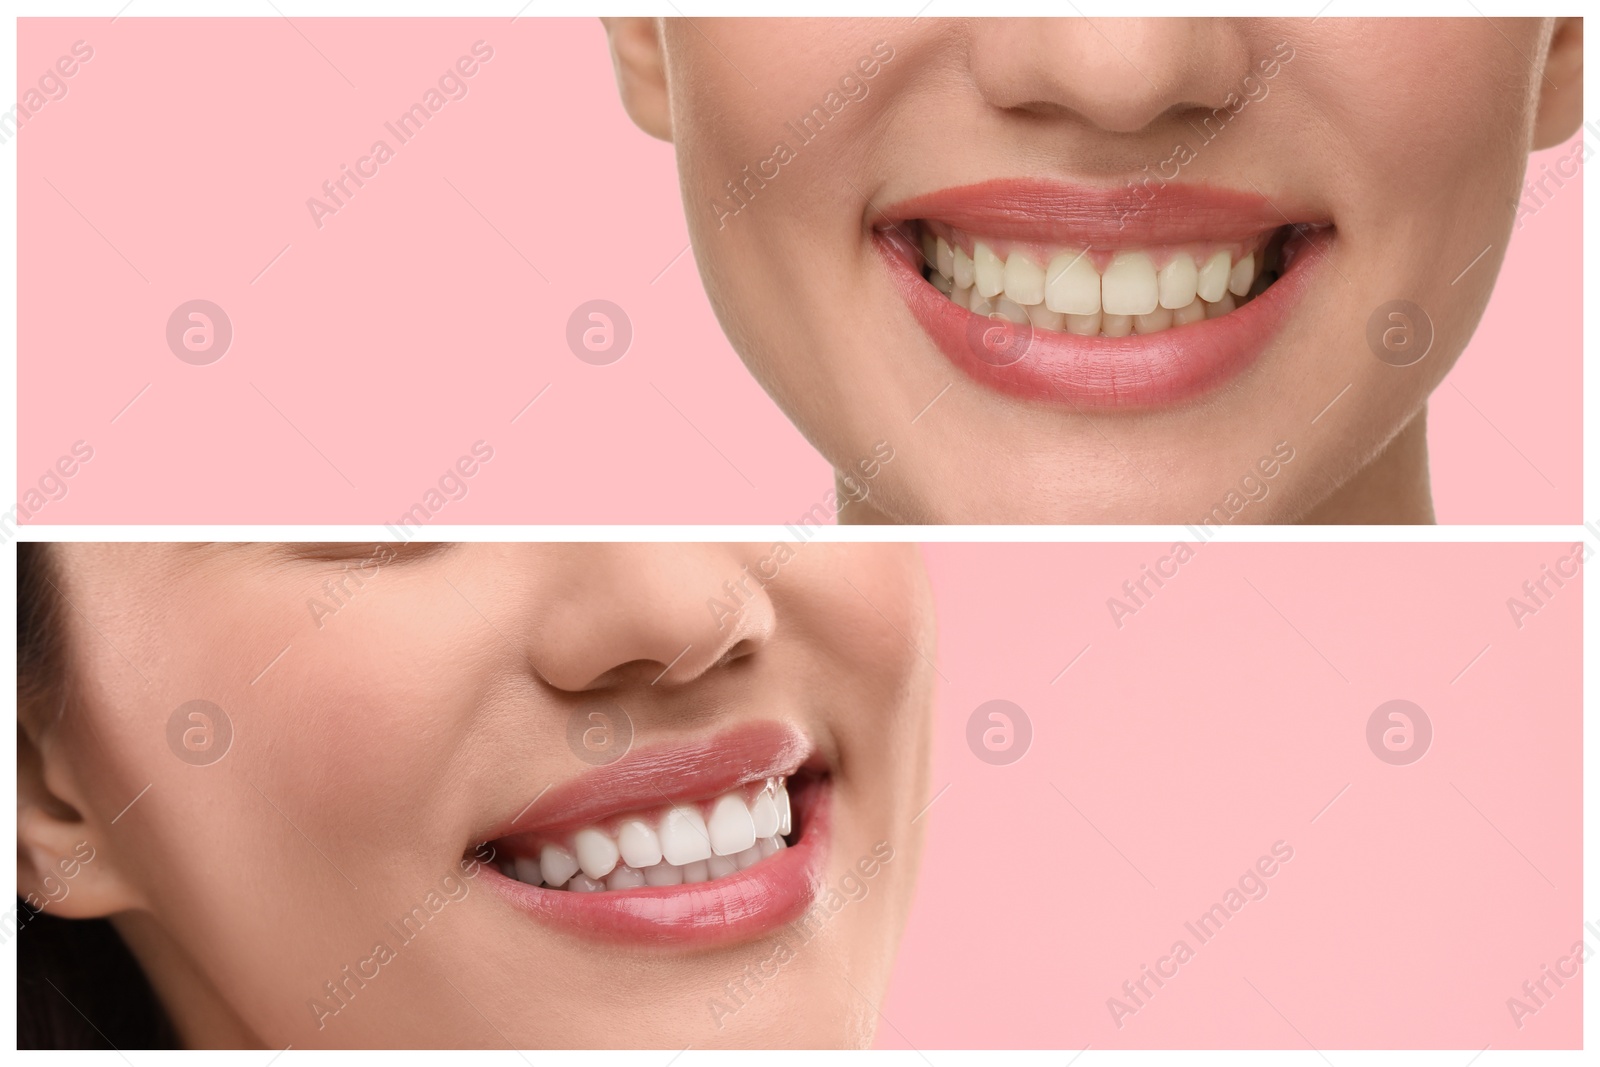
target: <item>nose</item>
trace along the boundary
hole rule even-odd
[[[1033,19],[973,19],[968,22],[968,66],[980,93],[992,107],[1047,116],[1070,115],[1100,130],[1126,134],[1146,130],[1164,116],[1176,116],[1191,110],[1219,108],[1251,70],[1247,42],[1233,20],[1168,18],[1134,19],[1041,18]]]
[[[528,648],[529,660],[545,681],[559,689],[575,692],[617,685],[641,684],[671,687],[688,683],[727,663],[758,651],[771,640],[777,617],[763,585],[759,551],[735,545],[633,544],[583,544],[565,546],[537,590]]]

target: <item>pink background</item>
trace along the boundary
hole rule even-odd
[[[933,795],[923,872],[877,1040],[883,1047],[1119,1047],[1306,1048],[1295,1027],[1317,1048],[1581,1048],[1581,984],[1573,979],[1518,1031],[1505,1002],[1584,936],[1581,926],[1581,587],[1571,580],[1517,630],[1505,601],[1570,548],[1543,544],[1205,545],[1118,631],[1105,600],[1168,552],[1168,545],[1012,545],[926,546],[941,622]],[[1381,763],[1365,745],[1365,724],[1377,705],[1400,697],[1422,706],[1435,728],[1426,756],[1407,767]],[[1024,758],[1006,767],[981,763],[966,746],[966,719],[980,704],[998,697],[1022,706],[1035,732]],[[1208,945],[1187,936],[1182,924],[1199,916],[1280,838],[1296,853]],[[1182,936],[1197,953],[1119,1032],[1105,1001]]]
[[[595,20],[299,20],[315,48],[283,19],[185,21],[20,20],[19,77],[27,88],[80,38],[96,53],[19,135],[19,492],[24,492],[80,439],[96,453],[34,522],[389,522],[411,507],[476,440],[489,441],[496,455],[435,522],[785,522],[807,511],[831,485],[830,471],[747,374],[713,318],[687,248],[671,147],[638,133],[619,107],[601,26]],[[1572,522],[1580,520],[1580,187],[1572,180],[1518,232],[1484,323],[1458,368],[1435,395],[1430,427],[1438,517],[1445,522]],[[304,204],[481,37],[496,56],[319,231]],[[237,331],[230,352],[210,367],[187,366],[167,351],[163,327],[175,307],[197,297],[220,303]],[[597,297],[622,305],[636,329],[629,353],[610,367],[583,364],[567,350],[563,331],[574,307]],[[1528,308],[1537,308],[1537,345],[1528,343]]]

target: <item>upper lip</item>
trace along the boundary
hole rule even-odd
[[[891,225],[918,218],[936,219],[964,231],[998,238],[1112,249],[1154,243],[1170,244],[1206,240],[1244,240],[1283,225],[1326,222],[1286,193],[1269,197],[1257,189],[1247,191],[1176,182],[1098,186],[1031,178],[995,179],[915,196],[874,210],[873,217]]]
[[[576,778],[546,787],[522,810],[480,839],[493,840],[525,832],[575,829],[618,813],[672,803],[707,799],[752,781],[794,774],[811,756],[815,747],[799,728],[773,720],[756,720],[708,736],[632,750],[613,763],[590,770]]]

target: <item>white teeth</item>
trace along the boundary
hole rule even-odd
[[[1070,315],[1093,315],[1101,310],[1101,279],[1087,253],[1060,253],[1051,260],[1046,273],[1045,304],[1048,309]]]
[[[736,793],[728,793],[719,798],[713,807],[708,827],[711,849],[715,856],[730,856],[743,851],[753,845],[757,837],[752,817],[741,796]]]
[[[978,242],[974,248],[974,278],[976,290],[985,298],[993,297],[1003,291],[1005,265],[986,243]]]
[[[641,819],[629,819],[620,826],[618,837],[619,852],[624,862],[633,868],[646,869],[661,862],[662,852],[659,839],[654,829]]]
[[[965,250],[958,247],[954,252],[954,271],[952,277],[956,288],[970,288],[973,284],[975,276],[975,270],[972,258],[967,254]]]
[[[1134,250],[1113,251],[1102,275],[1088,251],[1066,250],[1052,256],[1042,268],[1039,253],[1018,248],[1002,258],[987,241],[975,241],[970,255],[953,239],[922,230],[923,245],[933,264],[927,280],[956,305],[980,316],[1031,325],[1038,331],[1121,338],[1133,334],[1150,334],[1212,318],[1237,308],[1237,298],[1248,298],[1256,284],[1262,255],[1255,250],[1234,261],[1229,250],[1216,250],[1201,263],[1188,251],[1174,251],[1158,272],[1152,254]]]
[[[778,831],[779,815],[771,790],[764,788],[757,796],[751,808],[751,815],[757,839],[768,839]]]
[[[1217,302],[1227,293],[1230,270],[1230,257],[1226,251],[1218,251],[1212,255],[1198,271],[1196,284],[1198,297],[1208,302]]]
[[[1197,297],[1192,303],[1185,307],[1173,311],[1173,325],[1178,326],[1187,325],[1194,322],[1203,321],[1207,315],[1207,303]]]
[[[579,863],[569,850],[558,845],[551,844],[544,846],[540,853],[540,865],[542,880],[547,886],[558,887],[568,882],[579,869]]]
[[[671,807],[661,819],[658,832],[663,856],[666,862],[681,866],[709,858],[712,852],[707,829],[703,816],[697,808],[679,805]]]
[[[1076,335],[1093,336],[1100,333],[1102,322],[1102,314],[1099,310],[1091,314],[1066,314],[1066,332]]]
[[[937,238],[929,231],[923,230],[921,237],[921,247],[925,262],[931,266],[936,264]]]
[[[1149,256],[1140,252],[1119,252],[1114,254],[1101,279],[1101,301],[1103,311],[1108,315],[1143,315],[1154,311],[1158,302],[1158,289],[1155,269]]]
[[[523,883],[536,886],[540,885],[543,880],[540,861],[531,857],[519,857],[514,861],[512,876]]]
[[[999,296],[993,302],[993,314],[997,315],[1005,320],[1018,325],[1026,324],[1029,320],[1027,315],[1022,306],[1006,296]]]
[[[616,842],[605,832],[592,828],[586,828],[577,832],[574,841],[574,850],[580,867],[585,875],[592,879],[603,879],[617,864],[619,852]]]
[[[659,863],[653,866],[646,868],[643,872],[646,884],[653,887],[668,886],[682,884],[684,880],[683,868],[666,863]]]
[[[1037,329],[1051,330],[1059,332],[1065,330],[1067,316],[1059,312],[1050,310],[1043,304],[1034,304],[1023,307],[1030,321]]]
[[[1045,279],[1044,270],[1026,254],[1019,251],[1011,254],[1006,261],[1004,273],[1004,289],[1006,296],[1019,305],[1041,304],[1044,300]]]
[[[1228,286],[1231,293],[1236,296],[1244,296],[1249,292],[1254,280],[1255,257],[1252,252],[1244,257],[1235,264],[1229,276]]]
[[[1195,300],[1198,271],[1193,259],[1189,254],[1180,252],[1176,254],[1158,274],[1159,303],[1162,308],[1174,310],[1186,307]]]
[[[616,891],[706,882],[732,876],[787,846],[781,835],[792,831],[792,815],[785,779],[769,778],[766,782],[737,788],[710,801],[673,804],[656,816],[631,815],[577,830],[568,837],[542,844],[535,855],[505,856],[494,864],[503,874],[529,885],[581,892]],[[1003,296],[996,302],[1017,307]]]
[[[605,880],[606,889],[611,891],[644,887],[646,881],[643,872],[628,865],[618,865]]]
[[[1101,332],[1103,336],[1112,337],[1122,337],[1127,336],[1132,332],[1133,318],[1129,315],[1116,315],[1108,313],[1103,313],[1101,321]]]
[[[1134,332],[1141,334],[1148,334],[1162,331],[1171,327],[1174,317],[1174,312],[1165,308],[1159,307],[1150,313],[1145,315],[1136,316],[1134,322]]]

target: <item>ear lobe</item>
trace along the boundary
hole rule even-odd
[[[62,768],[46,765],[52,756],[42,752],[20,727],[18,731],[18,853],[17,894],[32,908],[65,918],[100,918],[139,907],[139,897],[117,871],[101,834],[64,795],[76,792]]]
[[[1555,18],[1542,77],[1538,84],[1540,94],[1534,134],[1534,149],[1545,149],[1561,144],[1574,134],[1582,120],[1583,76],[1583,19],[1579,17]]]
[[[621,100],[628,115],[637,126],[651,136],[671,142],[672,136],[664,57],[658,20],[646,17],[608,17],[601,20],[606,28]]]

